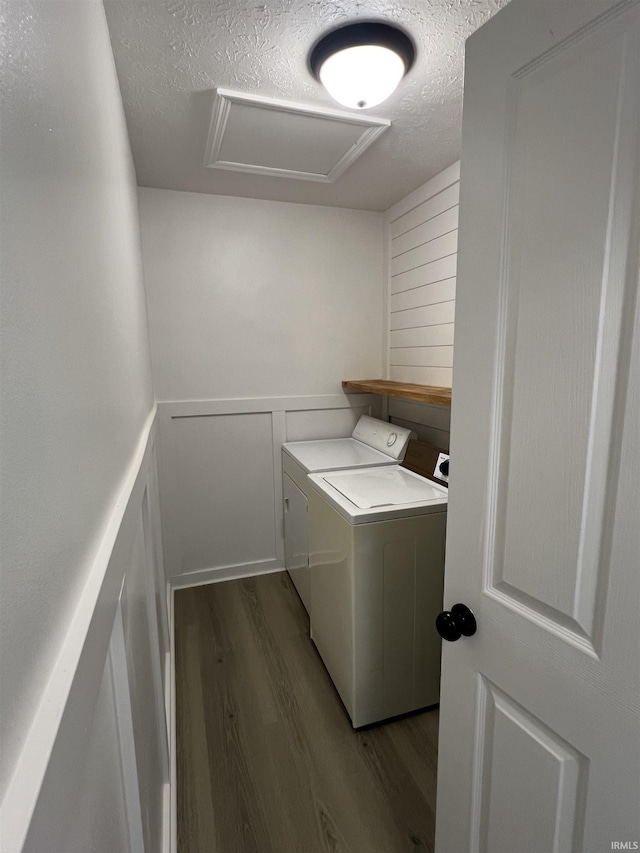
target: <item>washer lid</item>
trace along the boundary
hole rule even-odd
[[[351,524],[355,525],[437,513],[446,512],[448,496],[447,489],[398,465],[384,467],[359,469],[351,471],[329,471],[308,475],[307,481],[336,511]]]
[[[447,491],[442,487],[421,476],[401,467],[394,466],[385,468],[365,469],[327,474],[323,479],[358,508],[366,509],[375,507],[394,506],[409,503],[429,501],[447,502]]]
[[[343,438],[312,441],[291,442],[283,444],[283,451],[293,458],[307,473],[330,470],[394,464],[395,460],[389,456],[352,438]]]

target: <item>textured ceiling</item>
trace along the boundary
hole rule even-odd
[[[376,210],[384,210],[460,157],[464,39],[508,2],[505,0],[270,0],[104,0],[123,98],[139,185],[143,186]],[[372,115],[391,119],[392,127],[332,185],[206,169],[203,162],[215,86],[315,105],[337,106],[307,71],[307,51],[322,33],[336,26],[357,19],[396,22],[411,34],[417,46],[416,62],[392,98],[370,111]]]

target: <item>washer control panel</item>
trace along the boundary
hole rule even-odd
[[[411,471],[429,479],[441,486],[448,486],[449,472],[449,455],[446,451],[418,440],[411,440],[408,444],[407,452],[401,465]]]
[[[449,479],[449,454],[447,454],[440,452],[437,459],[434,469],[433,474],[434,477],[444,482],[448,483]]]

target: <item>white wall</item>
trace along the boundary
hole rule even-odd
[[[280,446],[286,440],[350,434],[359,413],[377,411],[379,401],[363,395],[345,396],[340,389],[342,379],[380,376],[383,370],[384,276],[383,216],[376,213],[148,189],[139,189],[143,256],[149,313],[154,384],[160,401],[159,406],[161,446],[161,483],[166,564],[169,575],[183,584],[283,567]]]
[[[455,163],[388,210],[385,216],[389,257],[389,362],[388,377],[392,380],[438,386],[451,387],[452,380],[459,187],[459,163]]]
[[[1,151],[2,302],[0,316],[2,391],[0,546],[1,749],[2,853],[20,849],[28,831],[27,849],[47,851],[81,849],[90,832],[96,802],[103,799],[105,779],[113,795],[108,808],[118,802],[118,781],[105,766],[103,781],[95,777],[114,734],[103,675],[117,600],[129,553],[112,553],[114,547],[131,548],[129,527],[119,531],[140,452],[145,452],[153,403],[139,244],[135,179],[102,3],[91,0],[68,0],[56,3],[12,0],[2,10]],[[86,797],[76,809],[62,791],[85,791]],[[102,732],[94,751],[84,751],[91,731]]]
[[[143,258],[148,301],[154,386],[158,400],[187,400],[336,393],[343,379],[380,376],[384,363],[381,331],[383,326],[383,214],[313,206],[150,189],[139,189]]]

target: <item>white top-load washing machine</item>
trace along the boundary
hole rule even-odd
[[[307,496],[308,490],[307,477],[308,473],[332,470],[344,470],[367,466],[384,466],[396,464],[403,459],[409,439],[416,436],[410,430],[364,415],[359,418],[351,437],[342,438],[291,442],[282,445],[284,515],[285,565],[305,607],[309,612],[309,558]]]
[[[441,641],[434,624],[442,606],[447,499],[448,457],[432,447],[428,449],[431,471],[437,482],[399,465],[313,474],[309,476],[311,635],[355,728],[438,703],[439,699]],[[409,458],[419,442],[411,442],[407,454]]]

